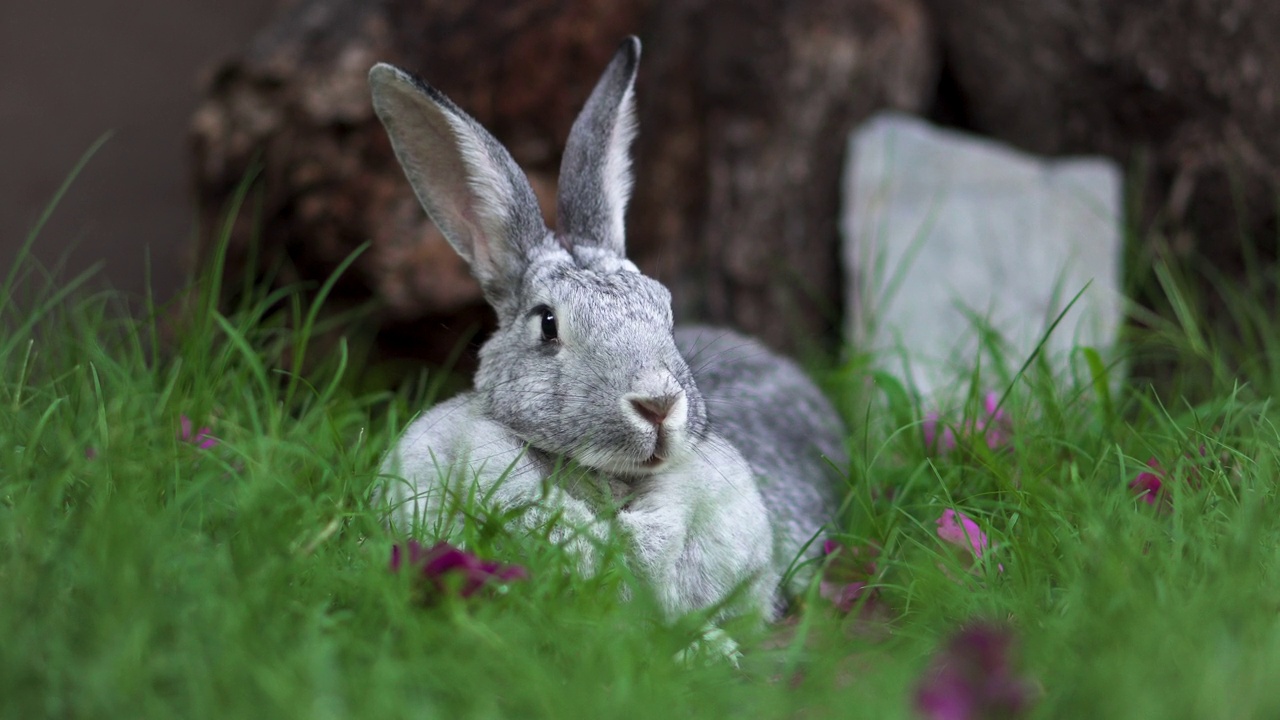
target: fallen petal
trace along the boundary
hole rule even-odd
[[[193,423],[187,415],[180,415],[180,425],[179,440],[193,444],[203,450],[209,450],[218,445],[220,441],[212,435],[211,427],[201,427],[193,433]]]
[[[819,586],[819,595],[828,600],[840,613],[848,614],[857,606],[867,589],[867,583],[862,581],[843,583],[830,582],[823,580]]]
[[[1131,490],[1136,492],[1141,500],[1153,506],[1161,500],[1171,505],[1172,499],[1164,487],[1165,479],[1165,473],[1159,461],[1153,457],[1147,461],[1148,470],[1139,473],[1128,485]]]
[[[1013,433],[1012,421],[1003,408],[999,407],[1001,395],[996,392],[989,392],[982,397],[982,408],[977,417],[969,419],[959,427],[959,439],[951,424],[944,422],[940,413],[936,412],[925,413],[922,423],[922,428],[926,449],[938,455],[945,455],[956,449],[960,439],[969,440],[980,434],[988,448],[993,451],[1008,446]]]
[[[940,455],[946,455],[956,448],[957,443],[955,434],[951,427],[942,422],[940,414],[936,412],[930,412],[925,415],[922,423],[922,427],[926,449]]]
[[[976,693],[972,690],[963,674],[957,669],[945,667],[934,671],[930,678],[917,690],[915,702],[917,711],[929,720],[972,720],[978,718]]]
[[[989,544],[987,537],[975,522],[964,514],[949,508],[945,510],[937,521],[937,533],[940,538],[949,543],[958,547],[969,550],[976,558],[981,559]]]
[[[1030,708],[1033,695],[1033,686],[1027,679],[1015,674],[1012,653],[1014,642],[1013,634],[1005,627],[981,622],[965,628],[952,637],[934,658],[917,688],[915,699],[916,710],[929,720],[976,720],[980,718],[1013,718],[1022,715]]]
[[[993,391],[987,393],[984,397],[983,405],[986,416],[992,420],[1000,420],[1004,418],[1005,414],[1003,410],[999,408],[1000,394]]]
[[[492,582],[506,582],[525,579],[529,576],[523,567],[480,560],[473,554],[442,541],[428,549],[413,540],[409,540],[403,550],[399,544],[393,546],[390,568],[394,573],[404,566],[420,568],[420,576],[437,594],[448,590],[448,578],[459,578],[458,592],[463,597],[468,597]]]

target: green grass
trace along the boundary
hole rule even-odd
[[[298,292],[246,301],[224,316],[210,293],[197,294],[181,322],[119,319],[116,295],[62,292],[25,261],[0,296],[0,710],[4,717],[639,717],[912,717],[911,693],[935,649],[963,623],[982,618],[1010,624],[1018,637],[1022,670],[1040,689],[1034,717],[1280,717],[1280,526],[1275,484],[1280,458],[1272,394],[1280,377],[1277,317],[1263,302],[1275,279],[1252,273],[1253,289],[1222,284],[1231,316],[1216,328],[1197,316],[1175,267],[1156,273],[1171,309],[1128,338],[1127,355],[1140,369],[1153,360],[1173,369],[1158,384],[1137,377],[1111,386],[1110,370],[1084,351],[1066,378],[1033,361],[1015,378],[971,378],[973,392],[1004,392],[1014,431],[1009,449],[993,452],[979,444],[939,458],[924,452],[917,409],[900,386],[855,357],[830,375],[828,385],[850,420],[853,460],[842,529],[848,542],[882,547],[875,577],[881,619],[840,616],[812,592],[788,623],[763,630],[730,625],[743,650],[742,664],[673,660],[697,633],[696,619],[669,628],[655,621],[650,603],[618,601],[622,570],[592,580],[574,576],[564,555],[540,538],[508,535],[497,518],[481,518],[467,530],[467,542],[480,554],[527,566],[531,579],[481,597],[422,605],[412,577],[387,571],[393,539],[368,501],[381,455],[422,400],[421,394],[360,391],[363,369],[345,349],[308,355],[301,349],[317,318]],[[935,535],[935,520],[949,506],[973,516],[992,539],[990,559],[973,570]],[[1171,480],[1173,512],[1158,512],[1125,488],[1151,456],[1187,482]],[[183,415],[220,440],[205,450],[179,436]]]

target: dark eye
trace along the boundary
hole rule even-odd
[[[556,319],[554,312],[549,307],[543,307],[540,311],[541,330],[542,340],[548,342],[558,340],[558,331]]]

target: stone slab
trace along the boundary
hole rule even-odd
[[[1121,326],[1122,172],[1113,161],[1101,158],[1045,159],[982,138],[938,127],[911,116],[885,112],[868,120],[851,137],[843,187],[842,225],[849,338],[857,348],[875,352],[880,367],[899,373],[921,396],[939,399],[958,384],[966,391],[975,366],[981,364],[992,385],[1000,379],[989,375],[1002,363],[1007,374],[1021,366],[1053,322],[1079,292],[1084,292],[1050,337],[1045,350],[1054,370],[1067,370],[1073,349],[1090,345],[1109,357]],[[980,341],[984,326],[996,331],[1005,343],[997,359]]]

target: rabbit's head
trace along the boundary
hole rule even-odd
[[[503,146],[440,92],[391,65],[377,64],[370,72],[374,108],[388,131],[395,153],[423,207],[453,247],[466,259],[498,317],[499,328],[482,349],[475,387],[487,403],[490,416],[539,449],[621,476],[644,476],[680,460],[706,430],[705,404],[673,339],[671,299],[666,287],[642,274],[625,256],[624,216],[631,189],[629,148],[635,132],[634,83],[640,52],[639,40],[629,37],[612,60],[571,129],[560,169],[557,229],[547,229],[528,180]]]

